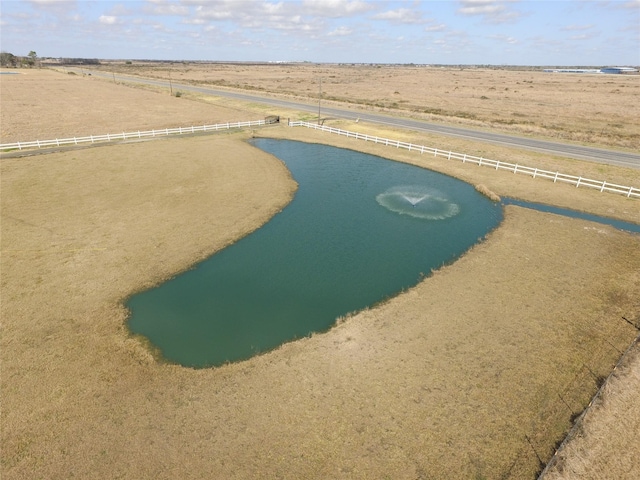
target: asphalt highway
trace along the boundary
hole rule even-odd
[[[322,118],[343,118],[387,125],[419,131],[520,148],[549,154],[619,166],[640,169],[640,154],[584,146],[509,135],[465,128],[441,125],[400,117],[394,117],[378,113],[368,113],[345,108],[327,107],[320,104],[320,114]],[[297,110],[318,113],[318,104],[305,103],[206,87],[174,83],[168,81],[118,75],[85,69],[81,69],[82,73],[122,82],[139,83],[181,90],[213,95]]]

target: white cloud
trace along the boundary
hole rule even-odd
[[[205,25],[208,23],[206,19],[202,18],[189,18],[183,20],[182,23],[190,25]]]
[[[594,27],[594,25],[593,24],[589,24],[587,25],[569,25],[565,27],[562,28],[562,30],[567,31],[581,31],[590,29]]]
[[[348,28],[344,26],[341,26],[332,31],[326,35],[330,37],[335,36],[339,37],[342,36],[347,36],[352,34],[353,30]]]
[[[253,27],[263,25],[275,21],[282,21],[288,18],[293,20],[300,15],[299,8],[287,8],[283,2],[275,3],[264,1],[230,0],[219,0],[216,2],[195,2],[198,4],[195,10],[196,18],[214,21],[233,21],[244,27]]]
[[[492,0],[461,0],[462,6],[458,10],[458,12],[464,15],[483,15],[494,14],[502,11],[506,8],[504,6]]]
[[[229,10],[200,6],[196,7],[196,19],[193,21],[218,20],[226,20],[234,18],[233,13]]]
[[[303,0],[302,5],[302,11],[307,15],[311,15],[328,18],[336,18],[347,17],[367,12],[375,8],[375,6],[362,0]]]
[[[516,44],[519,43],[517,39],[513,37],[505,35],[499,34],[493,34],[495,35],[490,35],[487,37],[504,43],[512,44]]]
[[[438,24],[434,25],[431,25],[424,28],[425,33],[426,32],[440,32],[446,30],[446,25],[444,24]]]
[[[98,20],[100,24],[109,25],[113,25],[118,23],[118,17],[114,16],[106,15],[101,15]]]
[[[59,16],[65,16],[68,12],[76,9],[77,3],[75,0],[28,0],[28,2],[35,10],[39,10],[46,11],[52,14]]]
[[[194,2],[199,3],[195,9],[194,17],[184,20],[184,24],[198,25],[207,24],[211,22],[225,22],[233,28],[244,30],[245,38],[251,34],[251,30],[263,32],[269,30],[284,32],[298,32],[306,35],[317,34],[326,27],[322,18],[312,18],[297,4],[281,2],[277,3],[266,1],[228,0],[220,0],[215,3]],[[348,6],[355,2],[340,2]]]
[[[520,0],[460,0],[461,7],[457,9],[457,13],[467,16],[482,16],[484,21],[488,23],[496,24],[512,22],[521,17],[521,13],[506,6],[510,3],[515,3]]]
[[[147,13],[155,15],[166,16],[185,16],[189,15],[190,11],[189,7],[182,5],[178,5],[170,3],[164,2],[154,2],[155,4],[150,8],[146,9]]]
[[[640,0],[629,0],[625,2],[615,2],[616,6],[616,7],[620,8],[639,9],[640,9]]]
[[[395,10],[391,10],[374,15],[370,18],[377,20],[386,20],[398,24],[421,24],[426,23],[429,21],[422,18],[422,12],[404,8],[400,8]]]
[[[132,16],[137,14],[138,12],[120,3],[116,4],[111,4],[111,8],[105,12],[106,15],[117,16]]]
[[[586,40],[595,38],[599,36],[601,32],[586,32],[588,33],[577,34],[579,35],[575,35],[568,37],[572,40]]]
[[[27,1],[35,6],[46,7],[59,7],[63,6],[66,8],[72,7],[76,4],[76,0],[29,0]]]

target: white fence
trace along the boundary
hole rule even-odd
[[[185,134],[190,134],[198,132],[203,132],[265,125],[275,122],[268,120],[251,121],[198,126],[169,128],[154,130],[112,134],[98,135],[39,141],[41,140],[0,144],[0,151],[21,150],[23,149],[53,147],[68,145],[77,145],[85,143],[107,142],[119,140],[136,139],[151,137]]]
[[[445,157],[450,160],[457,160],[467,163],[490,167],[496,170],[505,170],[521,174],[529,175],[535,178],[542,178],[551,180],[555,183],[559,182],[571,184],[577,187],[586,187],[597,189],[601,192],[608,192],[622,194],[629,198],[640,198],[640,188],[619,185],[604,181],[596,180],[555,172],[504,162],[438,149],[410,143],[387,139],[355,132],[343,130],[313,123],[299,121],[289,123],[291,127],[302,126],[357,139],[418,152],[422,154],[426,153],[435,156]]]

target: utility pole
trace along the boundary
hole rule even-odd
[[[318,111],[318,125],[320,125],[321,119],[321,100],[322,96],[321,81],[322,80],[320,76],[319,79],[319,92]]]
[[[170,68],[168,72],[169,76],[170,90],[170,95],[173,96],[172,86],[171,75],[171,70]]]

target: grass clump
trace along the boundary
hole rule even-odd
[[[474,186],[476,190],[490,199],[491,201],[496,202],[500,202],[501,198],[484,185],[482,184],[478,184]]]

